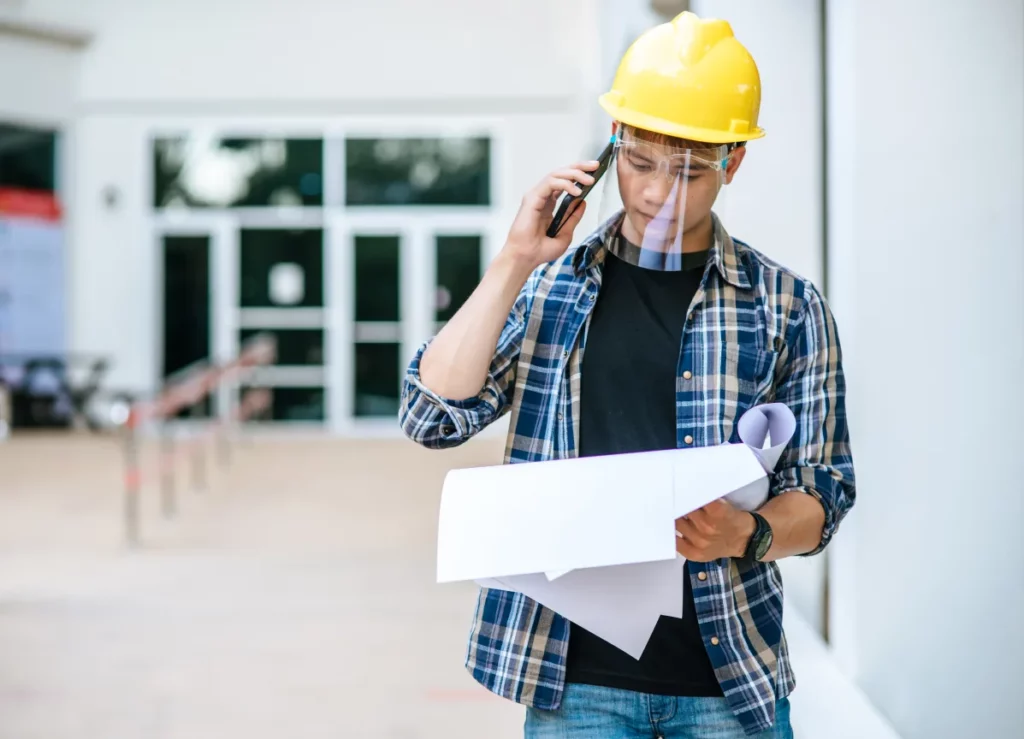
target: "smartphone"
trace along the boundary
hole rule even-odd
[[[599,167],[591,174],[594,178],[594,184],[581,187],[579,182],[574,182],[581,190],[581,194],[577,197],[565,191],[557,203],[553,219],[546,232],[547,237],[555,237],[562,225],[575,211],[581,201],[585,199],[599,181],[608,168],[614,149],[615,137],[614,135],[598,157]]]

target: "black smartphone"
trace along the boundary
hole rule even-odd
[[[568,218],[576,209],[581,201],[585,199],[606,171],[614,151],[615,137],[613,136],[598,158],[599,167],[591,174],[594,178],[594,184],[582,186],[577,182],[573,182],[581,189],[581,193],[578,197],[564,191],[557,204],[553,219],[546,232],[547,237],[555,237],[561,227]]]

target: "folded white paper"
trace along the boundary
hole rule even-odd
[[[661,614],[682,616],[684,559],[675,554],[671,559],[655,562],[573,570],[552,583],[542,573],[476,581],[482,586],[520,592],[585,628],[639,660]],[[611,594],[619,603],[608,603]]]
[[[660,452],[594,457],[463,469],[449,472],[443,486],[439,521],[437,575],[438,583],[670,559],[675,556],[673,479],[675,451]]]
[[[720,497],[747,511],[760,507],[769,495],[769,477],[795,431],[795,418],[785,405],[772,404],[754,407],[739,419],[737,430],[742,443],[705,447],[454,470],[447,475],[442,493],[438,539],[438,583],[472,579],[482,586],[521,592],[639,659],[660,616],[682,617],[684,561],[676,552],[675,520]]]

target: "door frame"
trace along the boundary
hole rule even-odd
[[[237,302],[238,278],[236,269],[238,250],[238,230],[229,218],[224,215],[189,214],[169,216],[162,215],[155,219],[152,230],[154,257],[153,283],[151,293],[154,301],[153,312],[155,320],[152,349],[155,358],[153,386],[157,390],[163,385],[164,295],[166,287],[163,256],[164,238],[170,236],[200,236],[209,238],[208,266],[210,278],[210,336],[209,355],[215,362],[227,362],[238,354],[237,311],[233,309]],[[226,415],[231,408],[232,398],[222,388],[216,395],[214,409],[217,414]]]

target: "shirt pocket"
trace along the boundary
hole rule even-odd
[[[727,345],[725,349],[725,385],[728,401],[735,400],[736,418],[754,405],[770,402],[774,399],[775,384],[774,379],[778,356],[777,352],[741,345]],[[733,402],[726,405],[733,406]]]

